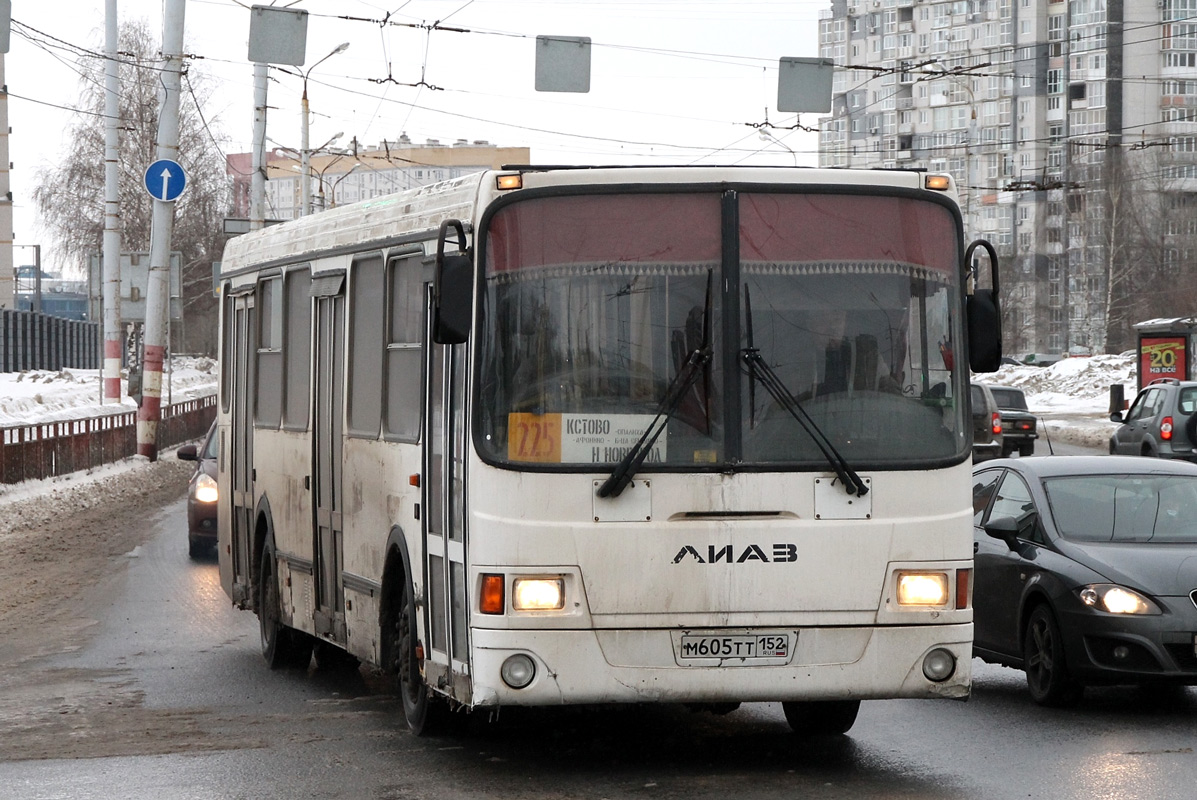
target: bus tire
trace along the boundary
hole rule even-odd
[[[311,638],[284,625],[281,621],[281,613],[276,572],[277,568],[273,547],[268,544],[262,553],[258,585],[257,609],[258,613],[262,654],[271,670],[290,668],[306,669],[311,659],[313,642]]]
[[[417,653],[416,614],[413,588],[410,581],[405,579],[402,583],[402,589],[398,611],[394,619],[391,632],[392,642],[389,650],[394,656],[393,670],[405,717],[410,731],[417,736],[435,735],[447,730],[450,720],[450,710],[444,700],[433,696],[422,677]]]
[[[859,712],[860,700],[840,700],[838,701],[788,701],[782,703],[783,711],[792,731],[800,736],[828,736],[845,734],[853,725]]]

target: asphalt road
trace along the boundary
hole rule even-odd
[[[89,601],[95,621],[63,652],[27,660],[6,681],[0,711],[0,798],[538,798],[968,798],[1138,798],[1192,800],[1197,775],[1197,689],[1148,696],[1133,688],[1090,690],[1083,705],[1067,711],[1041,709],[1030,701],[1021,673],[974,662],[975,690],[971,701],[866,701],[849,736],[809,742],[792,736],[777,704],[751,704],[723,717],[676,708],[556,709],[502,714],[498,721],[471,720],[450,737],[417,739],[409,734],[387,680],[366,670],[332,673],[269,672],[259,655],[256,617],[233,609],[219,588],[215,561],[195,563],[187,558],[183,503],[179,500],[152,521],[145,543],[111,568],[124,574],[100,583]]]

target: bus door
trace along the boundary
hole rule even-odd
[[[232,298],[233,317],[232,326],[234,340],[230,352],[232,359],[231,369],[232,395],[230,475],[232,490],[231,562],[232,568],[230,597],[239,605],[252,604],[254,579],[252,573],[252,549],[254,519],[252,398],[255,394],[255,363],[258,341],[254,292],[250,291]]]
[[[464,417],[465,371],[464,346],[453,347],[434,343],[431,328],[433,318],[431,284],[426,289],[426,334],[428,360],[425,366],[427,385],[423,437],[425,443],[423,538],[425,557],[426,630],[428,634],[426,646],[425,679],[428,684],[442,688],[460,702],[469,702],[467,616],[467,592],[464,531],[464,469],[465,427]]]
[[[314,478],[315,538],[314,544],[316,596],[314,627],[316,633],[344,644],[346,637],[342,575],[342,456],[343,368],[345,349],[345,298],[343,292],[332,295],[316,297],[316,329],[315,398],[313,432],[315,474]],[[338,288],[344,283],[337,280]]]

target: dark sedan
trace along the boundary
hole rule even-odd
[[[1118,456],[1056,456],[988,461],[974,468],[975,585],[974,590],[974,654],[986,661],[1025,670],[1033,700],[1044,705],[1064,706],[1080,700],[1085,684],[1197,684],[1197,464]]]
[[[218,492],[216,480],[217,474],[218,442],[217,430],[214,422],[201,445],[186,445],[179,448],[177,452],[178,459],[196,461],[196,470],[190,481],[187,504],[189,553],[192,558],[197,558],[210,552],[217,544],[217,506]]]

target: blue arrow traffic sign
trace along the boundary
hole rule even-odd
[[[161,159],[152,163],[146,170],[144,178],[144,185],[151,196],[158,200],[167,202],[176,200],[185,188],[187,180],[186,175],[180,164],[175,161],[167,159]]]

